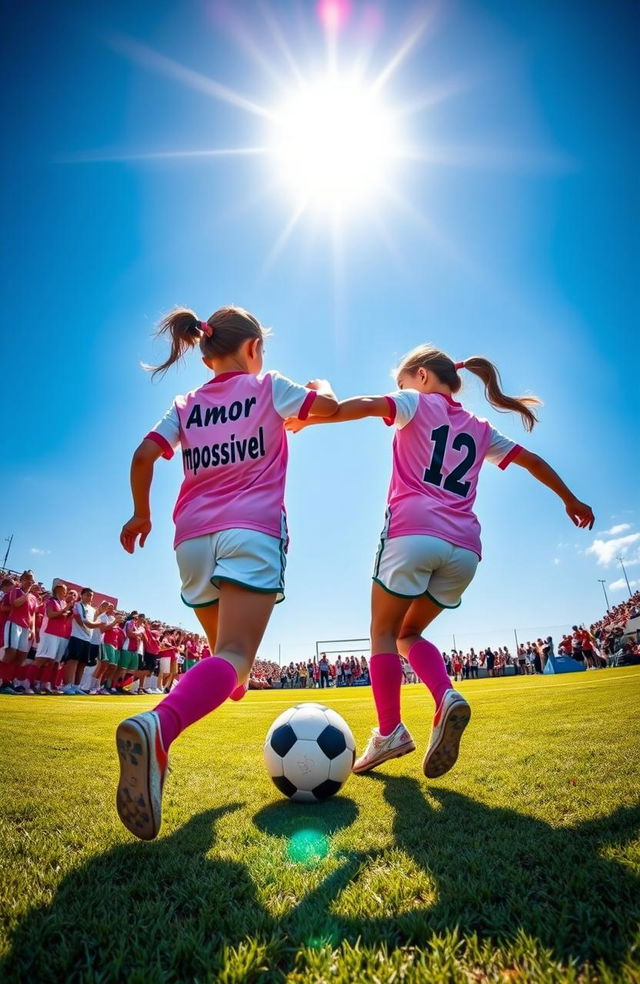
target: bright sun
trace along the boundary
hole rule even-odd
[[[367,202],[384,186],[396,148],[397,140],[390,114],[374,90],[341,78],[330,78],[316,84],[302,87],[286,101],[275,114],[272,149],[279,181],[300,208],[330,208],[344,211]]]

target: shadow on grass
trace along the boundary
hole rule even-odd
[[[512,943],[520,929],[535,938],[559,961],[602,961],[613,970],[621,964],[631,946],[638,919],[640,880],[627,868],[603,855],[609,845],[628,843],[638,829],[640,808],[621,809],[605,819],[562,830],[509,810],[490,808],[440,787],[425,795],[417,780],[380,774],[363,780],[381,784],[385,798],[394,810],[393,841],[435,883],[435,903],[395,915],[378,915],[380,899],[363,887],[366,919],[341,914],[338,897],[373,864],[384,866],[387,852],[357,851],[334,855],[335,870],[278,919],[266,910],[245,859],[212,856],[218,819],[244,806],[236,803],[197,815],[173,835],[144,846],[136,842],[114,848],[66,875],[50,904],[30,911],[17,928],[8,955],[0,966],[2,981],[157,982],[221,980],[283,981],[294,965],[298,948],[348,940],[373,945],[427,944],[433,935],[455,929],[503,944]],[[318,844],[353,824],[358,812],[351,800],[339,797],[317,809],[282,803],[264,808],[253,817],[259,830],[291,842],[310,832],[310,847],[303,845],[302,866],[324,856]],[[232,961],[235,977],[224,973]]]
[[[392,944],[424,942],[433,934],[458,928],[465,935],[473,933],[501,944],[513,943],[520,929],[535,939],[559,961],[602,962],[612,969],[620,968],[632,946],[640,918],[640,878],[627,866],[606,856],[607,849],[628,844],[640,831],[640,804],[618,810],[607,817],[566,828],[558,828],[508,809],[491,808],[460,794],[434,786],[426,798],[417,780],[374,773],[366,778],[382,784],[385,798],[394,811],[393,827],[394,843],[428,874],[435,884],[437,900],[430,907],[406,912],[393,919],[343,920],[343,938],[359,937],[367,944],[386,938]]]

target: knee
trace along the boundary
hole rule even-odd
[[[408,629],[403,627],[400,634],[397,639],[397,647],[399,652],[406,657],[412,647],[416,642],[420,641],[422,637],[418,631],[410,627]]]

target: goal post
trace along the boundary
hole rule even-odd
[[[318,661],[321,653],[329,655],[355,654],[364,655],[369,659],[370,647],[370,638],[365,637],[353,639],[342,639],[320,640],[316,641],[315,645],[316,649],[316,661]]]

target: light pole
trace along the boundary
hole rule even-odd
[[[605,587],[605,583],[606,583],[604,579],[598,579],[602,586],[608,613],[610,610],[610,608],[608,599]]]
[[[632,593],[628,578],[624,564],[622,556],[618,554],[617,558],[622,568],[623,574],[626,582],[630,598],[632,595]]]
[[[11,536],[5,539],[6,542],[8,542],[8,547],[7,547],[3,563],[3,568],[6,569],[7,567],[7,562],[13,539],[14,535],[12,533]]]

